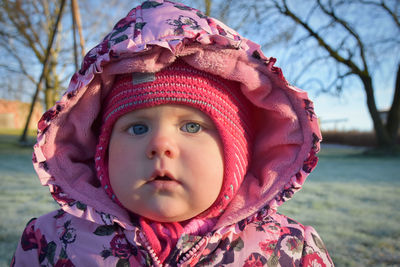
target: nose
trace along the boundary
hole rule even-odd
[[[172,136],[163,135],[155,134],[150,141],[146,152],[146,156],[150,159],[152,159],[156,157],[160,157],[175,158],[178,156],[179,152],[176,142]]]

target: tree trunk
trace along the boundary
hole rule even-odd
[[[45,96],[45,102],[46,110],[53,106],[54,94],[54,88],[51,87],[50,82],[49,84],[46,80],[46,87],[44,92]]]
[[[397,144],[397,137],[399,133],[400,119],[400,65],[399,63],[398,67],[395,85],[393,100],[388,116],[386,126],[386,128],[390,137],[392,140],[393,144]]]
[[[57,65],[56,62],[57,60],[53,60],[53,55],[51,55],[50,63],[45,74],[44,81],[45,79],[45,106],[46,110],[47,110],[54,106],[56,102],[59,98],[61,89],[60,88],[59,76],[58,75],[56,69]]]
[[[81,19],[80,15],[79,8],[78,0],[71,0],[71,5],[72,9],[73,19],[76,25],[76,27],[78,31],[80,43],[81,53],[82,59],[85,55],[85,42],[83,36],[82,30]]]
[[[42,82],[45,77],[46,72],[48,72],[47,69],[49,63],[49,59],[51,50],[55,37],[58,27],[59,23],[61,19],[65,2],[65,0],[62,0],[60,6],[60,7],[54,27],[49,38],[45,55],[43,63],[42,72],[38,81],[37,84],[36,90],[32,98],[30,109],[28,114],[23,132],[19,140],[21,144],[26,144],[27,142],[27,133],[31,117],[33,112],[34,106],[37,100],[38,95],[41,90],[41,88]]]
[[[79,70],[78,59],[77,42],[76,37],[76,20],[73,12],[72,13],[72,27],[73,43],[74,61],[75,67],[75,71],[77,71]],[[72,0],[71,2],[71,6],[72,12],[73,10],[74,12],[74,1]]]
[[[375,132],[378,146],[384,149],[392,147],[393,145],[392,141],[384,125],[377,109],[374,95],[374,91],[371,77],[369,75],[361,76],[364,87],[366,93],[367,101],[367,106],[372,119]]]
[[[204,0],[205,6],[205,14],[206,16],[210,16],[211,10],[211,5],[212,3],[211,2],[213,1],[209,0]]]

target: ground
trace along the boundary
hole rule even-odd
[[[302,191],[296,194],[294,198],[286,203],[278,211],[304,224],[313,226],[321,236],[336,266],[400,266],[400,169],[399,158],[381,157],[368,157],[360,155],[362,149],[342,146],[324,145],[320,154],[320,161],[316,169],[309,177]],[[31,217],[35,217],[57,208],[46,187],[42,187],[34,172],[31,162],[31,148],[21,148],[15,144],[18,137],[0,135],[0,266],[9,266],[10,261],[24,227]]]
[[[292,217],[304,224],[311,225],[318,231],[337,266],[400,266],[400,205],[400,169],[399,158],[381,157],[367,157],[360,155],[362,148],[355,148],[343,146],[325,145],[320,154],[320,161],[316,169],[310,176],[303,189],[290,200],[281,207],[280,212]]]

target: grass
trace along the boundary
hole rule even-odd
[[[347,147],[330,145],[324,147],[320,155],[320,161],[318,167],[310,176],[302,191],[295,195],[293,199],[284,204],[279,211],[305,224],[314,226],[321,236],[336,266],[400,266],[400,205],[400,171],[399,158],[393,158],[387,157],[383,158],[360,156],[362,150]]]
[[[326,145],[320,154],[320,162],[316,170],[311,174],[302,191],[296,194],[294,198],[283,205],[279,211],[307,225],[311,225],[318,231],[337,266],[400,266],[400,189],[400,169],[399,158],[362,156],[360,148],[353,148],[342,146]],[[31,162],[32,148],[22,148],[17,145],[18,137],[7,131],[8,135],[0,134],[0,266],[8,266],[23,229],[30,218],[38,216],[52,210],[57,207],[46,188],[41,186],[34,172]]]
[[[26,147],[20,147],[18,144],[18,137],[7,131],[8,135],[0,134],[0,231],[0,266],[9,266],[11,258],[16,248],[17,243],[27,222],[32,218],[51,211],[57,207],[50,195],[47,188],[41,186],[32,166],[31,158],[32,152],[32,148]],[[29,141],[34,142],[31,136]]]

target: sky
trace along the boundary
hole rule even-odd
[[[315,50],[317,45],[315,41],[313,46],[306,42],[302,41],[294,48],[282,45],[266,47],[262,50],[266,56],[277,57],[276,65],[281,67],[284,75],[290,82],[308,92],[309,96],[314,103],[315,112],[319,117],[322,130],[344,130],[373,131],[373,125],[366,102],[366,96],[361,82],[357,76],[353,75],[348,78],[344,84],[341,94],[330,94],[322,93],[303,81],[313,78],[318,78],[328,84],[331,79],[330,74],[336,72],[336,64],[320,64],[307,70],[301,80],[294,79],[303,68],[308,57],[324,55],[325,51],[320,52],[308,51]],[[399,45],[385,46],[378,44],[381,50],[372,50],[369,45],[375,45],[380,41],[393,37],[393,32],[399,31],[386,14],[375,10],[357,10],[358,6],[349,6],[347,10],[335,10],[339,16],[346,19],[357,31],[366,46],[369,70],[373,77],[374,93],[378,111],[386,111],[390,108],[394,92],[395,77],[400,59]],[[268,29],[266,30],[256,23],[250,26],[255,31],[248,31],[244,36],[259,43],[275,36],[279,31],[285,27],[285,23],[293,23],[283,20],[277,20],[276,24],[267,24]],[[331,30],[329,35],[323,35],[333,47],[338,46],[344,36],[342,28],[338,27]],[[312,27],[316,29],[321,28],[325,25],[329,25],[330,21],[323,21],[320,16],[316,15],[309,21],[313,21]],[[297,1],[287,1],[292,4],[290,8],[297,14],[304,12],[307,1],[302,5],[298,5]],[[302,39],[306,32],[300,27],[293,26],[295,39]],[[348,38],[347,48],[352,48],[351,38]],[[356,52],[353,60],[360,65],[357,61],[358,56]],[[386,1],[389,6],[395,1]],[[321,32],[329,33],[329,29]],[[300,60],[293,55],[299,55]],[[274,16],[271,12],[268,16]],[[399,44],[398,38],[394,38]],[[300,52],[293,50],[298,48]],[[307,56],[302,57],[303,53]],[[303,44],[305,48],[301,48]]]
[[[338,97],[322,94],[316,96],[311,93],[310,96],[314,102],[315,110],[320,119],[320,125],[322,130],[345,130],[372,131],[373,128],[372,121],[369,115],[364,92],[359,87],[350,93],[345,93],[342,97]],[[381,92],[376,96],[380,107],[385,110],[389,107],[391,92],[393,90],[386,90],[385,92]]]
[[[326,94],[311,90],[306,87],[300,87],[307,91],[314,104],[315,111],[320,120],[320,125],[322,130],[330,130],[349,131],[353,130],[362,131],[373,131],[373,123],[368,110],[365,92],[361,83],[357,77],[353,76],[350,83],[344,86],[342,93],[337,95]],[[385,66],[384,70],[374,72],[375,100],[377,105],[378,111],[387,111],[390,107],[393,99],[396,69]],[[290,80],[290,75],[288,79]]]
[[[343,89],[342,95],[335,95],[323,94],[313,91],[309,92],[309,96],[313,100],[316,114],[319,116],[322,130],[344,130],[373,131],[373,123],[368,110],[365,92],[358,78],[354,76],[353,82]],[[390,69],[386,65],[383,71],[376,71],[374,75],[375,99],[377,105],[378,111],[386,111],[390,108],[393,98],[395,82],[396,66]]]

